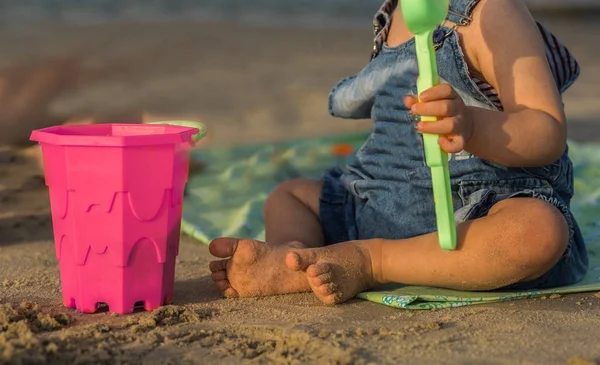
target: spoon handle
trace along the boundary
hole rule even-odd
[[[454,250],[456,247],[456,230],[448,164],[448,155],[440,147],[438,143],[439,135],[423,134],[424,145],[426,161],[431,170],[435,208],[439,243],[442,249],[449,250]],[[439,79],[436,60],[436,56],[433,44],[433,30],[415,35],[416,50],[419,73],[417,84],[418,93],[419,95],[426,90],[439,84]],[[429,122],[434,122],[438,121],[438,117],[426,116],[422,116],[420,121]]]

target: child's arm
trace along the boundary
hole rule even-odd
[[[535,23],[525,5],[519,0],[484,0],[475,11],[473,27],[475,43],[470,46],[474,48],[474,53],[480,70],[488,83],[495,87],[504,106],[504,112],[495,112],[477,108],[471,108],[474,124],[473,136],[465,148],[475,155],[509,166],[532,166],[549,164],[557,160],[565,150],[567,130],[562,102],[556,85],[548,64],[542,39]]]
[[[565,150],[566,140],[566,123],[561,99],[546,58],[544,46],[538,29],[525,5],[519,0],[482,0],[475,10],[471,26],[465,28],[463,39],[468,53],[472,55],[473,66],[481,72],[488,83],[495,87],[504,106],[504,112],[495,111],[474,107],[466,107],[453,91],[449,92],[443,86],[428,90],[420,96],[424,102],[414,106],[412,111],[422,115],[439,115],[446,119],[436,123],[422,123],[419,128],[422,132],[456,135],[455,141],[440,139],[441,146],[449,152],[462,148],[479,157],[507,166],[523,167],[546,165],[556,161]]]

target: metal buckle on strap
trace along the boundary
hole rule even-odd
[[[448,12],[453,15],[457,16],[457,17],[461,18],[461,19],[460,23],[458,23],[459,25],[464,26],[469,25],[472,21],[472,17],[449,10]]]

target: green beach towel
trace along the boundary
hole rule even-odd
[[[270,191],[283,181],[298,177],[319,178],[324,170],[335,165],[344,165],[349,151],[360,147],[367,136],[362,134],[302,140],[230,148],[218,148],[194,151],[192,158],[204,166],[200,172],[192,173],[189,180],[184,201],[182,231],[205,244],[215,238],[225,236],[264,240],[263,204]],[[465,292],[426,287],[392,285],[375,291],[360,293],[359,298],[394,307],[409,309],[426,309],[455,307],[567,293],[600,291],[600,225],[597,221],[600,216],[600,146],[572,144],[570,146],[570,154],[574,163],[576,195],[572,202],[572,209],[587,240],[590,257],[590,271],[585,279],[576,285],[550,290],[515,292]]]

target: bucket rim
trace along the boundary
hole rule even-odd
[[[62,125],[49,127],[32,131],[30,140],[43,144],[66,146],[124,147],[175,144],[188,142],[192,144],[192,137],[201,130],[197,128],[188,126],[166,124],[139,124],[117,123],[105,123],[103,124],[69,125]]]

